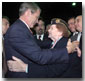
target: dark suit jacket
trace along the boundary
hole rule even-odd
[[[61,77],[64,72],[66,72],[67,68],[68,70],[69,63],[63,63],[65,62],[57,63],[55,62],[54,64],[48,65],[48,71],[47,69],[48,73],[48,77],[54,77],[58,78]],[[57,43],[54,48],[61,49],[66,47],[67,45],[68,38],[62,37]]]
[[[36,42],[40,47],[42,49],[49,49],[51,45],[52,41],[49,37],[48,39],[48,37],[45,33],[42,41],[36,38],[38,37],[35,35],[34,35]]]
[[[12,56],[15,56],[19,58],[26,63],[28,63],[29,64],[29,68],[30,68],[30,64],[34,66],[32,67],[39,65],[41,66],[45,64],[51,64],[55,62],[57,63],[62,62],[63,62],[67,63],[69,58],[68,57],[67,49],[66,48],[58,49],[54,49],[50,50],[52,49],[48,50],[50,49],[45,50],[40,48],[36,43],[34,37],[31,33],[27,27],[22,21],[18,19],[8,30],[5,36],[5,46],[6,56],[6,60],[8,60],[12,59]],[[35,76],[33,71],[30,69],[29,69],[29,73],[27,74],[23,72],[22,73],[20,72],[12,72],[8,71],[8,77],[20,77],[18,78],[23,77],[33,77]],[[42,70],[41,68],[40,70]]]
[[[69,67],[67,70],[61,77],[68,78],[82,78],[82,56],[80,57],[77,56],[77,52],[75,52],[69,55],[69,64],[70,62]],[[79,47],[81,50],[82,52],[82,35],[81,37]]]

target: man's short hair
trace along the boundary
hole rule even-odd
[[[32,2],[25,2],[21,4],[19,10],[19,16],[23,15],[27,9],[30,9],[32,13],[35,13],[39,8],[40,12],[41,10],[38,5]]]
[[[9,18],[6,16],[2,16],[2,20],[3,18],[8,20],[9,22]]]
[[[75,19],[74,15],[73,17],[69,17],[68,20],[68,21],[72,19]]]

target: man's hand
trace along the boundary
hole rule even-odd
[[[79,42],[77,41],[73,41],[72,43],[70,39],[69,38],[67,45],[68,54],[69,53],[73,53],[75,50],[77,46],[78,48]]]
[[[81,57],[81,51],[79,47],[76,47],[76,49],[78,57]]]
[[[28,64],[26,64],[21,60],[13,56],[12,58],[14,59],[12,60],[7,61],[7,64],[10,71],[19,72],[26,72],[26,68]],[[14,61],[13,62],[13,60],[14,60]]]

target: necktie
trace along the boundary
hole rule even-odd
[[[41,40],[41,34],[39,37],[39,40]]]
[[[71,41],[73,41],[77,40],[78,34],[79,33],[75,34],[75,35],[71,37]]]

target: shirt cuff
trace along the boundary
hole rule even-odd
[[[26,67],[26,71],[24,72],[28,73],[28,64]]]

